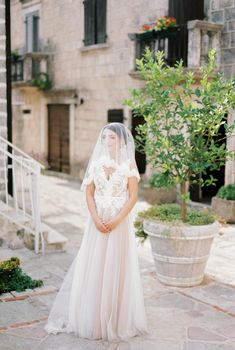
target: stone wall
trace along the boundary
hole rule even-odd
[[[31,154],[32,152],[41,154],[43,157],[44,153],[41,144],[40,132],[41,128],[41,107],[43,100],[42,95],[39,90],[35,87],[31,87],[26,90],[22,89],[13,89],[12,100],[14,101],[12,110],[13,116],[13,143],[21,148]]]
[[[235,0],[206,0],[206,8],[208,16],[208,19],[215,22],[224,24],[221,36],[221,68],[226,78],[235,77]],[[225,185],[235,183],[235,160],[229,160],[226,162],[225,173]],[[235,135],[227,139],[227,146],[230,151],[235,150]],[[235,118],[235,111],[231,110],[228,116],[228,123],[230,124],[234,122]]]
[[[235,75],[235,0],[206,0],[206,5],[205,3],[208,19],[209,20],[218,23],[224,24],[224,26],[221,37],[221,69],[224,73],[225,77],[228,78]]]

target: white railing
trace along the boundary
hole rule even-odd
[[[37,254],[41,248],[43,255],[45,252],[45,248],[43,234],[41,228],[41,222],[39,206],[39,180],[41,168],[45,168],[41,164],[8,141],[0,136],[0,151],[1,175],[0,179],[1,193],[1,197],[0,214],[35,236],[34,239],[34,249]],[[9,173],[12,174],[13,197],[8,194],[8,177]]]

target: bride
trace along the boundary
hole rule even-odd
[[[130,131],[122,123],[111,123],[102,128],[85,174],[81,187],[86,193],[86,200],[90,215],[88,219],[80,248],[65,277],[51,309],[45,328],[48,333],[73,332],[76,336],[89,339],[120,340],[129,338],[134,336],[148,333],[142,286],[140,276],[138,258],[131,211],[137,200],[139,175],[135,160],[135,154],[134,141]]]

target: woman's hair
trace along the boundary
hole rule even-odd
[[[121,140],[123,139],[125,144],[127,144],[127,133],[125,127],[122,123],[115,122],[113,123],[107,124],[103,131],[107,129],[113,131],[119,138]]]

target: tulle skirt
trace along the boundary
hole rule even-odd
[[[89,216],[80,248],[67,273],[58,292],[51,309],[49,315],[45,328],[46,332],[55,334],[59,332],[73,332],[76,336],[89,339],[120,340],[148,333],[142,286],[140,276],[139,266],[136,243],[133,227],[131,214],[129,214],[118,227],[108,234],[103,234],[97,230],[91,217]]]

